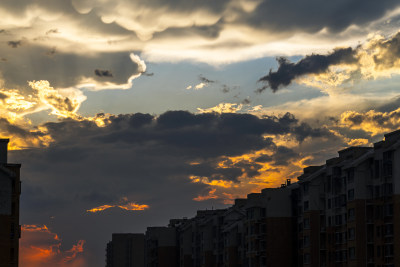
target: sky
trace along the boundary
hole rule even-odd
[[[267,187],[277,187],[287,179],[295,180],[306,166],[323,164],[340,150],[350,146],[369,146],[383,138],[383,134],[398,129],[400,121],[400,2],[393,0],[342,0],[329,2],[320,0],[202,0],[112,0],[5,0],[0,5],[0,138],[10,138],[9,162],[22,164],[20,267],[48,266],[77,267],[105,265],[105,248],[113,233],[144,232],[146,227],[167,225],[170,218],[193,217],[198,209],[225,208],[235,200]]]

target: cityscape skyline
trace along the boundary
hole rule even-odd
[[[370,146],[383,139],[383,135],[400,128],[399,90],[400,76],[400,3],[392,0],[343,1],[241,0],[199,1],[175,0],[63,0],[1,1],[0,9],[0,137],[10,139],[8,161],[22,163],[21,175],[22,187],[20,211],[21,236],[20,243],[20,267],[52,266],[69,267],[103,266],[104,245],[114,232],[144,232],[148,225],[166,225],[170,218],[193,217],[196,210],[227,208],[237,199],[266,188],[278,187],[289,178],[294,182],[306,166],[321,165],[340,150],[350,146]]]
[[[375,143],[373,147],[349,147],[338,152],[338,156],[327,160],[322,166],[307,166],[294,184],[289,179],[278,188],[265,188],[259,193],[249,193],[246,198],[236,199],[233,205],[224,209],[198,210],[195,217],[170,219],[168,226],[149,226],[145,233],[113,233],[111,241],[106,244],[106,267],[179,267],[211,267],[215,266],[234,267],[257,267],[272,266],[303,267],[388,266],[393,267],[399,264],[400,244],[398,236],[400,225],[397,215],[400,209],[399,198],[399,191],[400,130],[385,134],[385,140]]]

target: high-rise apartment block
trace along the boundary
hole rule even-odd
[[[327,160],[324,165],[306,167],[296,183],[291,183],[289,179],[280,188],[267,188],[258,193],[250,193],[246,199],[237,199],[232,207],[226,209],[210,210],[199,210],[194,218],[172,220],[168,227],[149,227],[146,236],[147,243],[146,248],[146,266],[217,267],[265,267],[269,266],[286,267],[387,267],[400,266],[400,130],[385,135],[384,141],[375,143],[373,147],[352,147],[339,151],[338,157]],[[178,260],[168,261],[170,265],[162,265],[163,253],[156,253],[156,248],[162,248],[160,236],[162,231],[165,239],[162,244],[168,244],[170,257]]]
[[[9,140],[7,139],[0,139],[0,267],[18,267],[19,241],[21,230],[19,223],[19,202],[21,190],[20,177],[20,164],[10,164],[7,160],[7,148]]]
[[[145,234],[115,233],[112,236],[112,240],[107,244],[106,253],[106,267],[145,267],[145,256],[144,252],[145,246]]]

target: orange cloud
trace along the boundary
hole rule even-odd
[[[128,200],[126,197],[122,197],[119,202],[118,204],[113,204],[111,205],[107,204],[97,207],[87,210],[85,211],[89,212],[94,213],[98,212],[103,211],[110,208],[119,208],[124,210],[133,211],[141,211],[145,210],[149,208],[149,205],[143,204],[138,204],[134,202],[128,202]]]
[[[129,211],[138,210],[144,210],[149,208],[149,206],[145,204],[137,204],[133,202],[123,205],[119,205],[116,207],[126,210],[131,210]]]
[[[206,192],[195,197],[193,200],[198,201],[204,201],[212,199],[217,199],[226,204],[234,203],[234,199],[246,197],[248,193],[260,192],[263,188],[270,188],[279,187],[289,179],[295,179],[301,175],[303,168],[307,166],[305,162],[313,158],[309,155],[302,155],[288,160],[286,165],[276,165],[274,161],[268,162],[261,162],[256,160],[264,155],[273,156],[273,151],[264,149],[233,157],[221,157],[216,164],[219,168],[242,168],[242,175],[235,180],[229,180],[231,177],[225,177],[227,180],[212,176],[208,177],[196,176],[193,175],[188,178],[194,183],[199,183],[207,185]]]
[[[85,266],[85,262],[80,256],[84,251],[83,247],[86,241],[80,239],[77,244],[73,246],[70,250],[64,251],[61,250],[62,241],[57,234],[50,231],[46,225],[23,225],[21,229],[22,231],[22,237],[20,241],[20,267],[36,267],[49,266],[72,267],[81,267]]]
[[[216,199],[220,198],[216,195],[215,196],[216,188],[214,188],[209,191],[207,195],[203,195],[203,196],[200,195],[195,198],[193,198],[193,200],[198,201],[203,201],[211,199]]]

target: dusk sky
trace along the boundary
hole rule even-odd
[[[225,208],[236,199],[268,187],[277,187],[289,177],[295,182],[305,166],[325,164],[325,160],[337,156],[337,151],[349,146],[369,146],[383,138],[383,134],[398,129],[400,122],[400,2],[393,0],[344,0],[334,1],[312,0],[146,0],[6,0],[0,2],[0,134],[2,138],[10,138],[9,162],[22,164],[21,220],[20,267],[55,266],[68,267],[105,266],[105,247],[112,233],[145,231],[147,226],[164,226],[172,218],[193,217],[197,209]]]

